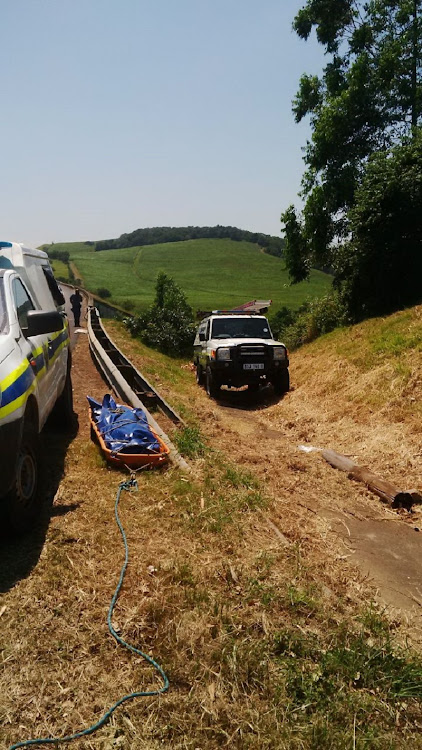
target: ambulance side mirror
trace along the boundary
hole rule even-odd
[[[64,321],[62,315],[56,311],[45,312],[32,310],[27,312],[27,326],[24,330],[25,337],[28,337],[51,333],[52,333],[62,330],[64,326]]]

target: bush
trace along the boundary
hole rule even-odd
[[[157,278],[156,287],[156,296],[153,304],[146,312],[125,321],[125,325],[132,334],[139,337],[143,343],[172,356],[183,355],[191,352],[195,330],[193,311],[187,302],[184,294],[174,281],[164,273],[160,273]]]
[[[294,315],[292,322],[283,329],[283,341],[290,349],[294,349],[317,338],[319,336],[329,332],[338,327],[346,325],[350,322],[345,307],[339,294],[335,292],[332,293],[303,304]]]
[[[269,321],[273,335],[277,339],[281,337],[285,329],[293,324],[295,319],[295,312],[289,308],[284,305]]]
[[[70,263],[69,262],[70,256],[68,251],[64,250],[56,249],[52,248],[46,245],[41,248],[48,254],[50,259],[56,259],[61,261],[66,264]]]
[[[109,289],[104,287],[101,287],[97,289],[97,293],[99,297],[104,299],[109,298],[112,296],[110,291]]]

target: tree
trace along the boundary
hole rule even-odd
[[[257,244],[270,254],[280,257],[283,251],[284,241],[281,237],[274,237],[260,233],[255,233],[235,227],[218,225],[214,227],[163,227],[141,228],[129,233],[123,234],[118,238],[94,242],[96,251],[164,243],[177,242],[205,238],[215,238],[219,239],[226,238],[236,241],[246,241]]]
[[[145,344],[171,355],[189,354],[192,348],[195,331],[192,308],[188,305],[185,295],[172,278],[161,272],[157,278],[155,290],[156,294],[153,304],[146,312],[127,321],[126,324],[133,335],[138,335]]]
[[[289,273],[296,283],[300,282],[308,277],[310,269],[309,255],[306,240],[301,226],[295,211],[294,206],[290,206],[281,217],[284,222],[286,230],[286,240],[284,256],[287,268],[289,269]]]
[[[404,306],[419,303],[422,298],[422,215],[422,133],[402,145],[394,147],[391,151],[377,153],[370,159],[363,179],[356,192],[354,208],[349,212],[351,235],[349,242],[345,243],[338,258],[337,283],[341,286],[343,298],[355,320],[376,314],[385,314]]]
[[[300,37],[307,40],[313,28],[329,59],[322,76],[303,75],[293,105],[294,118],[299,122],[306,116],[310,117],[312,136],[306,146],[305,161],[307,168],[302,181],[305,203],[303,216],[299,219],[292,205],[282,216],[286,229],[286,262],[293,281],[301,280],[308,272],[311,265],[333,265],[338,269],[342,256],[342,242],[350,236],[351,224],[349,212],[355,204],[356,192],[364,177],[369,157],[374,153],[387,151],[408,138],[416,138],[422,120],[421,43],[422,33],[421,0],[372,0],[364,4],[355,0],[308,0],[294,20],[293,27]]]

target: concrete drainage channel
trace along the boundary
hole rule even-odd
[[[156,421],[148,409],[147,404],[152,408],[157,409],[179,427],[186,427],[185,422],[159,394],[154,388],[123,354],[109,337],[102,324],[96,307],[88,307],[88,327],[89,345],[93,359],[109,386],[117,393],[120,398],[134,408],[140,408],[145,411],[149,423],[152,428],[166,444],[170,450],[170,459],[183,470],[190,471],[190,467],[180,454],[168,436]]]

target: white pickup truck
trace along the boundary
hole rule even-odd
[[[216,311],[202,320],[198,327],[194,342],[194,364],[196,368],[196,377],[198,384],[204,383],[209,397],[217,396],[221,386],[238,387],[246,385],[252,391],[258,390],[260,386],[270,382],[277,394],[283,394],[290,390],[288,350],[284,344],[273,339],[268,321],[264,315],[235,310],[233,311]]]
[[[3,529],[17,533],[27,530],[33,523],[39,511],[39,495],[40,433],[49,415],[54,411],[57,415],[57,422],[67,428],[73,417],[72,385],[70,372],[71,364],[68,323],[64,311],[64,298],[54,278],[47,254],[13,242],[0,242],[0,515]]]

